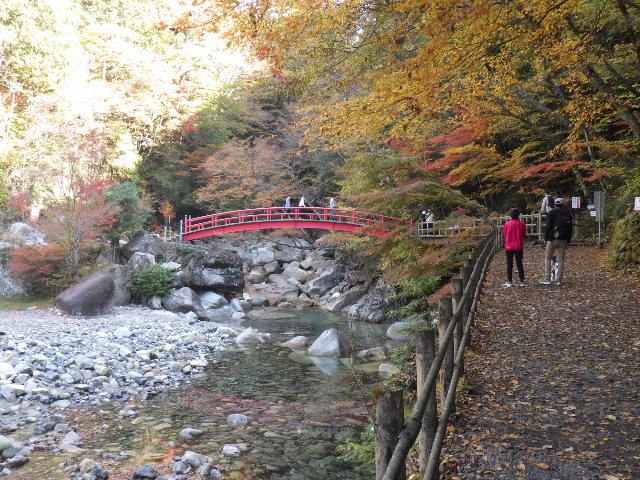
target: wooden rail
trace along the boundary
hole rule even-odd
[[[511,218],[507,216],[491,216],[487,218],[465,217],[458,219],[441,220],[430,222],[420,222],[416,223],[417,235],[420,237],[434,239],[443,239],[448,238],[462,231],[475,230],[479,235],[483,235],[486,231],[486,226],[501,226]],[[520,216],[520,220],[526,225],[526,233],[527,237],[535,237],[539,239],[543,239],[546,216],[539,214],[525,214]]]
[[[397,397],[397,391],[380,394],[376,402],[376,419],[385,418],[384,422],[377,421],[374,428],[377,443],[390,439],[395,445],[376,445],[376,480],[400,480],[406,477],[405,464],[408,453],[420,434],[420,479],[425,480],[437,480],[440,454],[450,415],[454,409],[457,384],[464,369],[464,349],[469,342],[471,328],[482,285],[489,263],[501,244],[501,236],[498,228],[494,228],[469,255],[469,259],[460,272],[460,276],[453,279],[453,295],[439,301],[438,348],[435,354],[433,327],[427,325],[417,332],[416,352],[418,385],[417,399],[409,418],[404,422],[386,418],[398,409],[389,409],[388,405],[396,405],[390,399],[389,395]],[[436,423],[435,384],[439,377],[441,387],[440,416]]]

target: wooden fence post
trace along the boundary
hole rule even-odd
[[[375,450],[376,480],[382,479],[397,442],[398,436],[404,425],[404,412],[403,391],[400,389],[391,389],[380,393],[377,398],[376,405],[374,433],[375,433]],[[401,473],[397,480],[403,480],[406,478],[406,469],[404,466]]]
[[[452,315],[452,298],[448,296],[439,300],[439,316],[438,326],[439,348],[446,348],[446,351],[440,371],[439,377],[441,388],[441,407],[445,404],[448,387],[453,374],[454,360],[454,342],[450,342],[448,348],[442,343]]]
[[[464,287],[463,278],[455,277],[452,280],[453,291],[452,298],[453,301],[452,308],[454,312],[457,308],[463,295]],[[457,324],[455,332],[456,356],[458,355],[457,351],[462,339],[464,324],[462,313],[463,312],[459,312],[456,318]],[[462,360],[460,366],[462,374],[464,371],[464,360]]]
[[[422,477],[426,468],[429,456],[435,437],[438,425],[436,392],[434,387],[428,401],[422,420],[422,425],[419,437],[419,459],[420,477]],[[417,391],[421,391],[428,372],[431,366],[436,353],[435,348],[435,333],[433,327],[418,329],[416,332],[416,356],[417,378]]]

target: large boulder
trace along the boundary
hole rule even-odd
[[[347,308],[346,312],[350,318],[376,323],[380,323],[384,321],[384,315],[386,310],[389,306],[389,299],[393,297],[393,292],[391,288],[383,282],[379,282],[372,288],[354,304]]]
[[[112,312],[114,303],[115,284],[113,277],[106,271],[100,270],[83,279],[77,284],[61,292],[56,299],[56,305],[69,314],[87,316],[106,314]]]
[[[46,244],[44,235],[32,226],[22,222],[16,222],[9,226],[2,235],[2,239],[6,241],[20,246],[42,245]]]
[[[386,336],[391,339],[397,341],[408,341],[411,337],[410,331],[408,325],[404,322],[394,322],[387,328]]]
[[[329,303],[326,307],[327,311],[338,312],[351,305],[355,304],[361,297],[365,295],[367,290],[364,286],[355,286],[346,292],[341,296]]]
[[[0,242],[0,298],[7,298],[22,295],[25,293],[23,288],[20,282],[12,277],[9,270],[6,266],[12,251],[18,246],[12,243],[4,242]]]
[[[123,256],[121,251],[117,248],[107,247],[100,251],[96,260],[96,264],[105,265],[118,264],[123,265],[127,263],[127,259]]]
[[[264,282],[267,276],[267,273],[263,266],[259,265],[254,265],[250,270],[245,276],[246,281],[251,284],[260,283]]]
[[[295,265],[291,265],[284,269],[281,275],[287,280],[291,278],[302,284],[306,282],[313,277],[314,273],[306,270],[304,270]]]
[[[9,270],[7,268],[0,265],[0,298],[9,298],[17,296],[23,295],[25,292],[20,282],[12,277]]]
[[[328,291],[338,285],[344,279],[344,273],[340,267],[336,267],[331,270],[319,276],[308,282],[305,290],[308,295],[322,296]]]
[[[166,296],[162,298],[162,305],[165,309],[175,313],[182,313],[193,312],[197,314],[199,318],[208,318],[197,293],[189,287],[184,287],[179,289],[173,290]]]
[[[306,252],[297,248],[291,247],[287,245],[278,245],[278,246],[274,253],[275,259],[276,261],[284,263],[289,263],[295,261],[302,261],[306,255]]]
[[[127,266],[132,274],[136,272],[142,268],[146,266],[152,265],[156,263],[154,254],[139,252],[134,252],[132,256],[128,259]]]
[[[156,235],[152,235],[145,231],[139,231],[132,235],[128,243],[123,246],[121,250],[122,254],[128,260],[137,252],[150,254],[155,256],[161,244],[160,238]]]
[[[345,355],[347,351],[346,345],[335,328],[330,328],[332,329],[325,330],[312,344],[307,351],[307,354],[312,356],[333,357],[341,357]]]
[[[218,291],[227,292],[234,292],[242,290],[245,285],[242,269],[242,261],[237,253],[232,250],[216,250],[206,252],[200,251],[194,253],[183,271],[183,280],[186,285],[198,288],[206,288]]]
[[[129,304],[131,302],[132,294],[132,273],[128,267],[124,265],[112,265],[104,269],[114,280],[114,291],[113,302],[115,306],[120,306]]]
[[[216,309],[224,306],[229,304],[225,297],[214,292],[206,291],[204,292],[200,292],[199,295],[202,305],[206,309]]]
[[[275,259],[275,253],[271,248],[267,247],[259,247],[255,255],[252,259],[253,265],[261,266],[273,262]]]

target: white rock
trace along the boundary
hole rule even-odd
[[[15,386],[11,384],[0,385],[0,396],[9,402],[15,402],[16,400],[17,394],[16,396]]]
[[[107,367],[103,365],[96,365],[98,364],[94,365],[94,370],[98,375],[105,376],[109,375],[110,371],[111,370]]]
[[[249,327],[237,336],[235,340],[237,344],[256,344],[265,342],[265,338],[267,334],[262,333],[251,327]]]
[[[405,331],[406,325],[404,322],[393,322],[388,328],[386,334],[387,337],[393,340],[402,341],[410,340],[410,336],[409,332]]]
[[[199,297],[201,301],[202,305],[205,309],[214,309],[222,307],[228,305],[228,302],[225,297],[214,292],[208,291],[199,293]]]
[[[126,326],[122,326],[115,329],[114,334],[115,337],[120,338],[127,338],[132,336],[133,334],[130,329]]]
[[[232,315],[232,320],[243,320],[246,316],[247,315],[243,312],[234,312]]]
[[[67,433],[67,434],[61,441],[59,446],[64,449],[65,447],[72,446],[76,446],[80,442],[81,438],[76,432],[72,431],[71,431]]]
[[[161,264],[161,266],[168,270],[173,272],[177,271],[181,269],[181,264],[180,264],[176,262],[166,262]]]
[[[240,456],[241,452],[240,448],[235,445],[227,444],[226,443],[223,447],[222,452],[224,456],[229,457],[236,457]]]
[[[398,368],[393,365],[384,363],[379,365],[379,373],[383,376],[388,376],[399,373],[400,371]]]
[[[227,335],[233,337],[237,336],[238,332],[234,329],[230,327],[222,325],[217,328],[216,333],[220,335]]]
[[[208,365],[208,361],[206,359],[200,358],[201,359],[196,359],[189,361],[189,365],[190,365],[193,367],[205,367]]]
[[[0,375],[9,376],[15,374],[16,372],[14,368],[10,363],[2,362],[0,364]]]
[[[369,349],[360,351],[355,355],[359,358],[366,361],[380,361],[386,359],[386,352],[384,347],[376,347]]]
[[[242,414],[232,414],[228,415],[227,420],[228,424],[233,427],[240,427],[244,426],[248,424],[248,417]]]
[[[331,329],[325,330],[312,344],[306,352],[312,356],[337,357],[343,357],[346,349],[341,338],[336,329],[332,328]]]
[[[309,343],[309,339],[305,336],[297,336],[292,338],[286,342],[282,343],[282,346],[289,348],[293,350],[304,350]]]
[[[209,457],[192,451],[186,451],[181,458],[182,462],[186,463],[196,469],[202,465],[209,463],[213,460]]]
[[[243,309],[239,300],[235,298],[231,300],[229,304],[234,311],[237,312],[243,312]]]

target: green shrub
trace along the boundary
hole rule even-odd
[[[142,268],[133,275],[132,284],[132,290],[135,295],[143,300],[154,296],[164,296],[168,294],[174,281],[174,274],[159,264],[153,264]]]
[[[336,449],[341,460],[352,465],[352,469],[359,474],[367,475],[369,479],[374,473],[375,445],[373,431],[373,426],[370,422],[363,431],[351,438],[343,440],[337,445]]]
[[[635,265],[636,266],[640,265],[640,212],[636,211],[628,214],[615,224],[612,239],[609,255],[612,264],[617,268]]]

